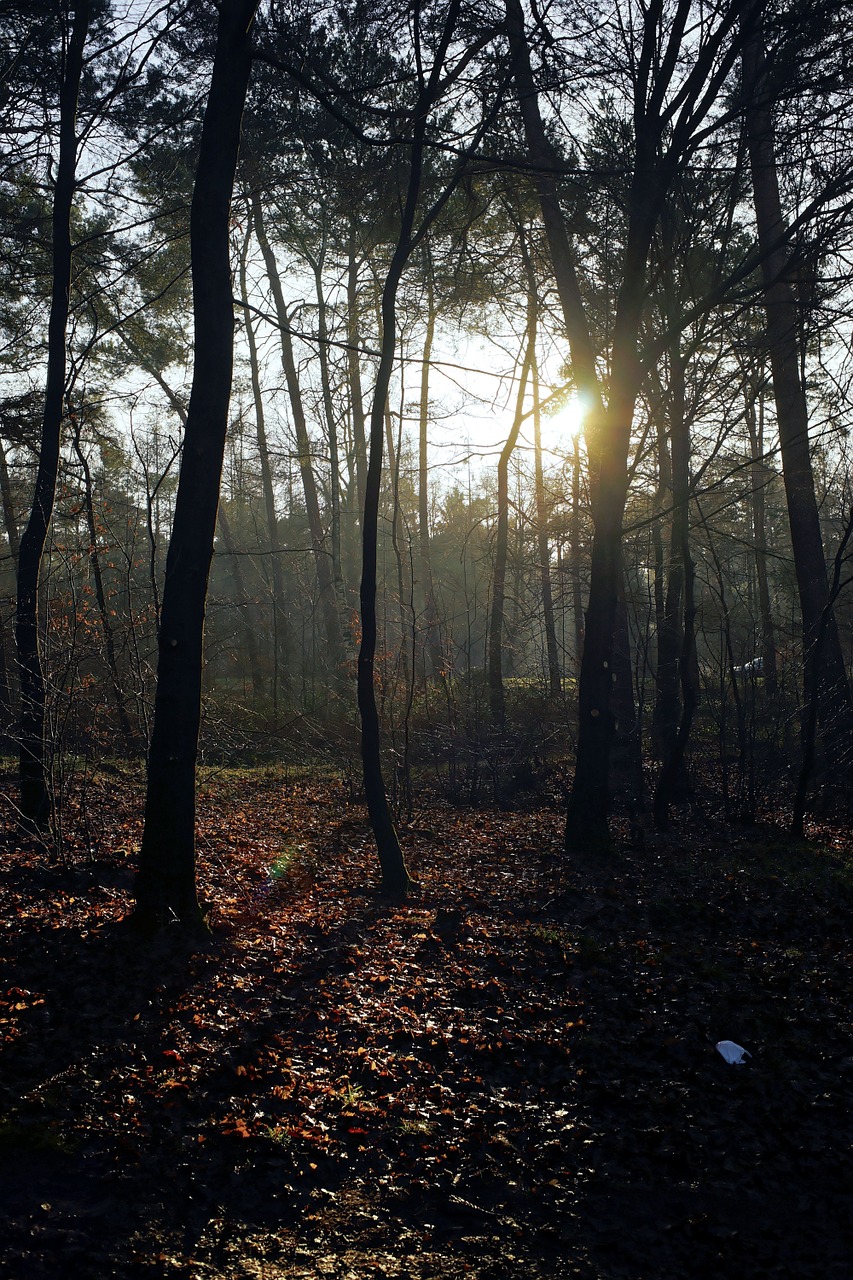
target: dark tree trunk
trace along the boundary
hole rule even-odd
[[[251,63],[251,27],[257,0],[221,0],[211,85],[203,125],[190,222],[195,340],[192,382],[172,532],[167,559],[160,629],[158,675],[152,740],[150,748],[144,834],[135,889],[137,922],[150,928],[174,920],[193,929],[202,924],[195,877],[195,775],[200,717],[204,612],[213,546],[227,426],[233,362],[233,293],[229,250],[230,204],[240,138],[240,127]]]
[[[652,747],[654,755],[661,760],[665,757],[667,732],[666,725],[672,721],[672,693],[670,682],[673,665],[673,654],[667,614],[667,564],[664,550],[665,516],[672,499],[672,476],[663,390],[659,388],[659,394],[652,406],[656,427],[658,481],[655,496],[656,518],[652,528],[654,556],[654,594],[656,649],[655,684],[655,702],[652,715]],[[669,542],[670,558],[672,553],[671,514],[669,520],[670,533]]]
[[[853,704],[834,613],[829,603],[829,587],[811,462],[807,403],[800,375],[800,339],[796,299],[791,279],[778,179],[770,86],[766,74],[759,5],[750,5],[745,23],[743,50],[744,109],[762,273],[767,335],[792,546],[802,617],[806,705],[815,697],[821,733],[837,767],[849,767],[853,750]],[[821,658],[819,669],[810,656],[820,636]],[[807,685],[810,671],[818,683],[814,695]]]
[[[600,852],[611,848],[608,825],[610,752],[615,725],[611,702],[614,633],[622,568],[621,555],[622,522],[627,491],[627,460],[634,401],[632,392],[612,396],[603,431],[609,446],[601,451],[595,514],[589,595],[579,682],[578,701],[579,728],[575,774],[567,812],[566,852]]]
[[[645,289],[645,265],[662,190],[655,158],[656,134],[639,111],[636,117],[636,156],[629,200],[630,212],[622,283],[618,297],[611,365],[609,405],[604,409],[591,334],[583,302],[566,225],[554,179],[555,159],[541,116],[519,0],[507,0],[507,21],[513,71],[529,154],[536,168],[535,181],[561,306],[568,334],[575,385],[588,403],[586,436],[592,482],[593,540],[589,597],[579,682],[579,724],[576,769],[567,815],[566,852],[603,850],[611,847],[608,827],[610,750],[615,726],[610,697],[613,681],[613,645],[621,566],[622,524],[628,484],[627,460],[639,374],[637,339]]]
[[[2,440],[0,440],[0,495],[2,495],[2,503],[4,522],[10,552],[16,569],[19,556],[20,542],[12,492],[11,484],[6,453]]]
[[[14,640],[11,627],[7,632],[8,620],[4,615],[0,620],[0,734],[6,739],[10,750],[13,743],[17,744],[15,731],[16,727],[14,661],[10,648],[10,639],[14,649]],[[2,501],[4,524],[14,571],[17,575],[20,542],[5,448],[0,438],[0,494]]]
[[[381,353],[370,418],[369,449],[363,522],[362,575],[360,589],[361,625],[362,630],[357,669],[357,691],[361,725],[361,749],[366,803],[379,857],[383,893],[394,898],[406,897],[412,885],[390,810],[381,765],[379,716],[375,697],[374,678],[377,637],[377,557],[385,411],[396,347],[396,294],[408,254],[414,208],[410,193],[409,225],[404,227],[385,282],[382,298],[382,330]]]
[[[573,441],[571,493],[571,522],[570,527],[571,545],[570,564],[575,651],[575,669],[579,673],[583,650],[584,631],[585,625],[582,600],[581,571],[580,514],[580,437],[576,435]]]
[[[642,759],[641,724],[634,692],[634,673],[630,630],[623,563],[619,573],[613,649],[612,703],[615,717],[614,734],[613,765],[616,782],[634,812],[645,807]]]
[[[75,188],[77,152],[76,113],[90,9],[87,0],[74,4],[74,20],[65,60],[59,103],[59,154],[52,217],[52,293],[48,335],[48,360],[38,469],[32,508],[20,545],[18,570],[16,637],[21,693],[20,750],[20,806],[23,817],[41,827],[49,820],[50,806],[44,759],[45,685],[39,646],[39,590],[42,559],[54,506],[60,451],[60,440],[66,372],[66,333],[71,282],[72,250],[70,223]]]

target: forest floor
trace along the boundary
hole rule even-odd
[[[269,771],[209,773],[200,796],[200,882],[209,905],[213,942],[193,949],[176,932],[142,943],[119,923],[127,913],[141,819],[140,788],[117,774],[92,779],[84,813],[69,806],[63,854],[21,844],[9,815],[0,881],[0,1030],[5,1034],[0,1131],[0,1275],[26,1280],[150,1277],[362,1280],[366,1277],[566,1277],[677,1280],[721,1274],[848,1280],[853,1274],[851,964],[852,851],[849,831],[828,827],[793,845],[773,825],[733,828],[694,818],[599,867],[561,865],[562,816],[554,805],[516,813],[428,804],[402,832],[420,894],[404,906],[383,905],[372,889],[374,858],[362,810],[335,780],[310,781]],[[728,1038],[752,1054],[744,1065],[729,1065],[714,1047]]]

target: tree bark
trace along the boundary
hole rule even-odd
[[[340,464],[337,431],[333,403],[329,363],[327,307],[322,279],[323,255],[311,263],[314,277],[318,312],[318,355],[320,367],[322,393],[329,445],[330,477],[330,532],[333,582],[338,586],[342,583],[341,542]]]
[[[834,612],[829,601],[829,585],[811,462],[807,402],[800,375],[800,340],[796,299],[791,279],[779,186],[772,110],[761,28],[761,4],[752,4],[744,16],[743,54],[744,110],[764,292],[764,306],[783,473],[802,620],[805,699],[807,706],[815,697],[822,736],[836,766],[849,768],[853,751],[853,704]],[[821,657],[819,668],[809,658],[820,637]],[[814,694],[808,686],[810,671],[818,683]]]
[[[191,929],[203,924],[195,885],[195,773],[200,722],[204,613],[216,522],[233,368],[233,293],[229,249],[230,207],[244,105],[251,64],[251,27],[258,0],[221,0],[213,72],[203,124],[190,221],[195,341],[192,382],[172,532],[167,559],[159,642],[158,674],[142,847],[135,887],[137,923],[146,928],[174,920]]]
[[[49,821],[50,803],[44,760],[45,682],[39,643],[39,594],[42,560],[55,502],[66,372],[66,333],[69,310],[73,251],[70,226],[76,179],[77,148],[76,125],[77,104],[90,14],[89,0],[79,0],[74,6],[74,20],[66,54],[59,100],[59,154],[52,214],[52,293],[48,332],[48,360],[38,468],[31,512],[20,545],[17,588],[16,646],[21,688],[20,749],[20,808],[24,819],[42,828]]]

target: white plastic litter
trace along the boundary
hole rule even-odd
[[[746,1059],[752,1056],[748,1051],[734,1042],[727,1040],[719,1041],[715,1046],[716,1049],[725,1060],[729,1064],[741,1065],[745,1063]]]

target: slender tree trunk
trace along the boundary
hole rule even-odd
[[[626,792],[633,811],[644,808],[644,789],[642,761],[641,725],[634,693],[634,673],[624,567],[622,563],[619,574],[613,648],[612,699],[615,720],[613,758],[614,773],[621,789]]]
[[[582,601],[581,572],[580,517],[580,440],[577,434],[573,440],[571,498],[571,516],[570,533],[571,543],[570,566],[575,649],[575,668],[579,673],[582,657],[585,625]]]
[[[413,117],[414,122],[407,187],[398,238],[382,291],[380,356],[370,415],[369,449],[362,534],[362,571],[360,594],[362,636],[357,665],[357,692],[362,731],[361,746],[366,803],[381,865],[383,891],[393,897],[405,897],[412,886],[391,815],[381,765],[379,721],[374,684],[377,631],[377,566],[378,522],[381,487],[384,419],[396,349],[396,315],[397,295],[403,271],[416,245],[414,229],[423,171],[423,154],[427,116],[440,90],[440,73],[458,17],[459,0],[451,0],[428,81],[423,85]],[[421,230],[423,235],[442,203],[440,199],[425,216]]]
[[[555,622],[551,577],[548,532],[548,514],[545,495],[541,433],[540,391],[538,368],[534,362],[533,374],[534,465],[535,469],[535,494],[537,529],[537,544],[546,646],[549,696],[554,699],[561,694],[562,688]]]
[[[370,821],[377,847],[382,877],[382,891],[393,898],[406,897],[412,885],[390,810],[381,765],[379,716],[375,696],[374,679],[377,638],[377,566],[379,505],[380,501],[385,410],[396,348],[396,294],[405,264],[412,222],[402,232],[383,288],[381,353],[370,418],[369,449],[362,534],[363,546],[360,597],[362,634],[357,667],[357,691],[362,730],[361,745],[365,793]]]
[[[684,776],[684,758],[698,698],[694,677],[695,619],[694,583],[695,573],[689,535],[690,467],[690,433],[685,411],[685,378],[684,357],[675,346],[671,353],[670,386],[673,502],[670,566],[670,578],[665,607],[665,630],[670,648],[675,645],[674,671],[666,669],[668,699],[661,725],[664,757],[654,796],[654,817],[657,828],[668,829],[670,805],[687,786]]]
[[[260,665],[256,633],[254,623],[236,544],[225,507],[220,503],[217,514],[217,520],[231,564],[248,660],[253,694],[256,702],[260,702],[263,696],[264,683]]]
[[[343,645],[333,572],[333,558],[326,546],[326,539],[311,458],[311,445],[303,406],[286,305],[274,253],[266,234],[260,194],[257,190],[252,193],[254,230],[260,246],[274,300],[279,328],[281,361],[286,381],[296,437],[297,453],[327,641],[329,663],[334,680],[341,678],[343,663]]]
[[[4,522],[10,552],[16,569],[19,557],[20,543],[6,452],[1,438],[0,441],[0,494],[2,498],[2,503]]]
[[[436,315],[431,256],[427,250],[424,257],[427,295],[427,320],[422,357],[419,409],[418,488],[418,541],[422,586],[425,646],[433,673],[438,674],[444,667],[439,631],[440,623],[436,604],[431,559],[429,519],[428,459],[429,395],[430,364],[435,331]]]
[[[15,738],[15,683],[13,678],[14,660],[10,654],[10,638],[14,649],[14,639],[11,629],[7,632],[7,620],[5,616],[0,619],[0,731],[8,739],[10,747]],[[2,501],[4,524],[14,571],[17,575],[20,542],[5,448],[0,438],[0,494]]]
[[[660,629],[658,635],[657,692],[654,715],[657,747],[665,768],[675,749],[681,711],[679,668],[684,637],[682,612],[687,567],[683,550],[688,544],[689,494],[689,431],[685,416],[685,376],[684,359],[677,344],[673,342],[669,355],[668,419],[672,456],[671,469],[665,451],[665,440],[660,445],[662,470],[668,473],[672,496],[672,510],[670,525],[669,567]],[[668,297],[673,298],[674,290],[668,260],[663,269],[668,282]],[[667,807],[675,795],[668,795],[663,802]]]
[[[354,458],[353,462],[357,493],[357,510],[361,514],[364,510],[367,458],[366,425],[361,369],[358,281],[359,274],[357,228],[357,223],[354,218],[350,225],[347,266],[347,362]]]
[[[400,460],[399,449],[395,444],[393,430],[393,422],[389,407],[386,405],[385,421],[389,471],[391,482],[392,516],[391,522],[392,544],[397,574],[398,604],[398,611],[400,631],[399,655],[403,684],[408,691],[411,677],[407,642],[408,626],[404,569],[402,549],[404,541],[402,515],[399,498]],[[400,444],[402,432],[402,407],[401,405],[400,424]]]
[[[796,300],[790,273],[778,178],[770,85],[766,75],[760,16],[761,4],[750,4],[744,22],[743,57],[744,107],[759,247],[761,251],[766,327],[793,554],[802,618],[805,677],[813,670],[819,686],[815,692],[818,718],[824,740],[836,767],[849,767],[853,750],[853,704],[834,613],[828,606],[829,587],[811,462],[807,403],[800,375],[800,341]],[[819,671],[809,656],[821,636],[821,659]],[[812,700],[812,690],[805,688],[806,705]]]
[[[758,392],[759,411],[756,415],[756,394],[749,388],[746,395],[745,414],[750,439],[751,463],[750,472],[754,547],[762,638],[762,669],[765,693],[774,698],[778,685],[778,674],[774,623],[770,595],[767,559],[765,504],[765,492],[769,471],[764,462],[763,398]]]
[[[524,355],[520,373],[514,418],[510,432],[498,461],[497,524],[488,643],[487,670],[491,718],[496,727],[502,727],[505,719],[505,699],[503,679],[503,642],[505,595],[509,526],[509,503],[508,490],[509,464],[518,439],[524,416],[524,402],[528,379],[535,355],[536,327],[535,295],[529,291]]]
[[[273,644],[274,648],[273,699],[274,713],[278,714],[278,691],[280,681],[289,693],[291,683],[287,655],[291,647],[286,641],[289,637],[289,625],[284,609],[284,590],[275,495],[261,388],[257,347],[253,321],[248,304],[246,263],[250,233],[250,228],[244,241],[240,262],[240,281],[241,295],[246,305],[244,309],[244,320],[249,356],[258,449],[268,540],[272,563],[271,572],[273,602]]]
[[[153,732],[150,750],[144,832],[135,889],[137,923],[149,927],[175,920],[192,929],[202,924],[195,877],[195,772],[200,721],[204,612],[212,554],[227,426],[233,362],[233,293],[229,250],[230,206],[244,104],[251,64],[251,28],[257,0],[221,0],[212,79],[204,118],[190,220],[195,345],[192,383],[171,539],[167,559],[160,632],[158,674]]]
[[[673,660],[673,653],[667,613],[667,568],[664,550],[664,523],[666,509],[672,498],[672,475],[666,421],[665,404],[663,390],[652,408],[656,423],[656,446],[658,470],[658,479],[655,496],[656,519],[652,527],[654,555],[654,589],[656,652],[655,681],[655,702],[652,715],[652,740],[653,752],[658,759],[663,760],[666,754],[667,723],[672,721],[672,692],[670,682]],[[670,559],[672,551],[671,514],[668,518],[670,533],[669,541]]]
[[[330,471],[330,531],[333,581],[337,586],[342,582],[341,554],[340,469],[337,429],[333,404],[329,364],[327,307],[323,285],[322,272],[323,260],[322,255],[312,266],[314,277],[318,311],[318,352],[322,393],[329,445]]]
[[[108,668],[120,731],[128,753],[135,754],[138,748],[138,742],[130,721],[116,655],[114,634],[107,601],[98,546],[98,534],[94,506],[91,470],[81,444],[79,419],[72,415],[74,450],[83,471],[84,485],[83,495],[85,516],[89,542],[89,560],[94,581],[96,601],[101,622]]]
[[[75,187],[77,154],[76,121],[77,105],[89,19],[88,0],[79,0],[74,6],[74,20],[65,58],[59,104],[59,154],[52,215],[52,294],[48,333],[48,361],[38,469],[32,508],[21,542],[18,569],[16,640],[21,689],[20,759],[21,811],[25,819],[43,827],[49,819],[50,805],[44,760],[45,684],[39,645],[39,593],[42,559],[53,512],[60,454],[60,439],[66,371],[66,333],[71,282],[72,248],[70,224]]]

